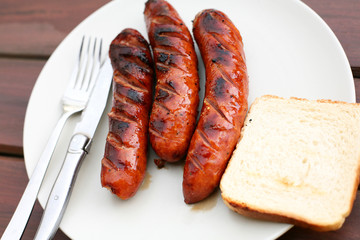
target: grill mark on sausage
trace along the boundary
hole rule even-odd
[[[148,44],[145,40],[145,43],[143,43],[143,46],[139,45],[136,45],[136,47],[134,47],[134,44],[130,42],[126,41],[121,41],[119,44],[119,46],[127,47],[132,48],[137,51],[145,54],[146,55],[143,55],[147,57],[147,61],[146,62],[150,63],[148,64],[151,69],[151,64],[149,60],[150,60],[145,53],[148,51],[146,47],[144,47]],[[144,40],[143,38],[142,40]]]
[[[116,120],[124,120],[124,119],[131,123],[133,123],[137,125],[138,124],[137,120],[124,113],[123,111],[111,111],[108,115],[109,118]]]
[[[190,45],[186,45],[187,44],[182,41],[182,43],[181,44],[177,44],[177,49],[173,49],[176,50],[181,55],[185,56],[189,54],[187,54],[187,49],[192,46]],[[174,39],[170,40],[172,41],[167,42],[159,42],[157,43],[157,47],[160,49],[169,49],[174,47],[174,42],[176,41],[173,41]],[[191,59],[189,55],[188,59]]]
[[[212,107],[224,120],[231,124],[233,124],[226,116],[216,103],[209,99],[210,98],[205,98],[204,101],[205,105],[206,103],[207,105]]]
[[[170,81],[167,81],[167,85],[171,87],[173,90],[174,88],[175,93],[176,92],[176,88],[173,81],[172,80],[168,80]]]
[[[190,56],[186,54],[185,54],[178,49],[179,48],[173,48],[175,47],[160,45],[162,46],[158,46],[153,49],[155,51],[153,52],[164,53],[169,54],[176,55],[188,58],[190,59]]]
[[[151,125],[150,123],[149,131],[150,133],[160,138],[166,138],[161,134],[162,133],[158,131],[151,126]]]
[[[117,135],[110,131],[108,134],[107,138],[110,142],[113,147],[116,148],[118,147],[116,146],[122,146],[124,145],[121,139],[121,137],[120,139]]]
[[[109,132],[109,133],[107,137],[109,141],[109,142],[113,147],[117,149],[121,149],[126,148],[126,147],[121,139],[121,138],[112,132]]]
[[[205,174],[204,170],[202,165],[197,158],[197,157],[191,154],[190,156],[190,153],[187,157],[188,160],[198,169],[203,173]]]
[[[163,63],[167,61],[169,59],[169,55],[171,54],[165,54],[160,52],[158,58],[157,59],[158,61]]]
[[[228,30],[232,31],[232,29],[237,29],[229,19],[225,16],[220,13],[221,12],[216,11],[212,11],[210,14],[214,21],[216,20],[223,23],[223,26],[225,26],[229,29]],[[235,37],[237,42],[241,42],[242,43],[241,35],[237,33],[235,33],[230,35]],[[226,20],[226,24],[225,22]]]
[[[150,62],[145,51],[141,51],[138,47],[133,46],[117,45],[112,45],[111,48],[111,54],[115,60],[117,58],[120,56],[122,56],[126,58],[137,58],[143,63],[149,66],[150,64]]]
[[[110,169],[117,171],[121,171],[125,168],[126,164],[122,162],[118,161],[115,163],[111,160],[107,158],[103,158],[101,164],[102,162],[102,166],[107,168]],[[110,142],[109,144],[113,146]],[[106,186],[104,186],[108,188],[110,187]]]
[[[122,141],[114,134],[110,132],[108,135],[107,140],[106,148],[104,157],[110,161],[116,168],[117,169],[124,167],[125,165],[117,156],[117,151],[121,150],[124,146]]]
[[[177,49],[173,49],[183,55],[188,55],[186,52],[189,47],[193,48],[192,47],[192,42],[189,40],[184,39],[183,35],[181,35],[177,33],[161,33],[153,37],[156,42],[154,45],[154,49],[158,48],[157,47],[169,49],[174,48],[174,44],[178,42],[180,42],[180,44],[175,44],[177,45]]]
[[[169,111],[171,110],[169,109],[162,103],[158,101],[154,101],[154,105],[156,105],[168,112],[169,114],[173,112]]]
[[[170,23],[172,22],[165,24],[160,24],[156,26],[154,26],[155,31],[154,32],[154,36],[155,40],[160,41],[168,42],[170,37],[178,38],[182,40],[183,41],[189,41],[189,38],[184,34],[182,29],[175,24],[177,23]]]
[[[130,88],[134,90],[148,94],[149,92],[147,88],[141,87],[137,85],[133,82],[128,79],[130,78],[124,77],[114,77],[114,82],[115,80],[116,84],[121,84],[122,86]]]
[[[141,78],[136,78],[133,74],[129,74],[128,72],[121,71],[123,72],[118,71],[117,70],[115,75],[119,75],[118,76],[120,79],[121,77],[127,79],[127,80],[130,84],[139,88],[146,89],[147,89],[147,87],[144,82],[143,82]],[[138,83],[140,84],[137,84]]]
[[[152,121],[150,121],[149,126],[150,126],[149,128],[154,130],[158,132],[160,135],[164,135],[162,133],[164,129],[165,125],[165,121],[164,123],[163,119],[156,119]]]
[[[123,95],[118,93],[114,93],[113,95],[115,100],[114,103],[113,107],[117,109],[117,112],[122,111],[123,111],[122,108],[125,104],[129,105],[135,109],[140,110],[138,109],[142,107],[140,106],[132,101],[132,100]],[[135,119],[134,117],[133,119]]]
[[[120,136],[115,133],[110,131],[107,137],[107,141],[109,141],[111,145],[115,148],[120,150],[125,149],[134,149],[138,148],[138,146],[134,146],[130,144],[126,143],[123,142]]]
[[[125,74],[131,75],[131,69],[134,68],[146,73],[151,73],[151,70],[150,70],[148,65],[142,62],[139,58],[129,57],[124,57],[121,56],[117,57],[118,60],[111,59],[117,69],[121,72],[125,71],[126,72]]]
[[[154,32],[155,38],[158,35],[166,33],[174,33],[181,34],[181,29],[180,29],[174,24],[170,22],[165,24],[160,24],[156,26],[153,27],[155,28]]]
[[[178,48],[174,48],[163,46],[159,47],[154,48],[154,51],[161,54],[173,55],[185,57],[190,59],[190,56],[181,52],[176,49]]]
[[[128,128],[129,128],[130,124],[124,121],[115,121],[113,127],[114,125],[115,129],[113,128],[112,130],[114,131],[115,130],[119,131],[120,134],[124,133]]]
[[[166,100],[169,96],[169,93],[168,92],[163,90],[164,89],[158,89],[157,96],[156,94],[155,99],[156,101],[160,101],[162,102]]]
[[[238,90],[239,90],[239,87],[226,72],[226,71],[217,64],[215,64],[215,65],[219,71],[221,75],[223,80],[224,80],[230,84]]]
[[[240,55],[241,56],[240,52],[236,47],[229,44],[229,42],[224,39],[224,37],[217,33],[216,33],[213,32],[208,34],[215,39],[218,42],[217,47],[223,51],[227,51],[229,53],[227,54],[232,54],[236,53],[236,55]]]
[[[131,88],[125,88],[123,93],[122,93],[115,91],[113,95],[120,95],[124,96],[130,100],[134,103],[137,104],[144,105],[148,104],[145,101],[146,97],[144,93],[137,91]],[[120,84],[116,84],[119,85],[121,87],[125,87]]]
[[[111,169],[115,169],[117,168],[113,162],[107,158],[103,158],[102,161],[102,165],[107,168]]]
[[[110,56],[113,67],[114,67],[120,71],[124,68],[128,68],[127,64],[123,64],[127,62],[134,64],[134,66],[138,65],[140,66],[136,66],[143,71],[145,71],[152,67],[151,66],[151,59],[149,59],[146,48],[139,46],[135,46],[125,41],[123,41],[118,44],[111,44],[110,47]]]
[[[107,140],[107,144],[110,144],[107,146],[108,150],[108,154],[106,158],[102,158],[105,159],[109,162],[106,162],[113,168],[117,169],[117,170],[125,168],[127,164],[126,163],[123,159],[116,158],[112,149],[111,148],[115,149],[119,151],[123,150],[124,148],[125,150],[132,149],[136,149],[136,147],[129,146],[124,144],[120,139],[118,139],[116,135],[110,132],[108,135]]]
[[[217,45],[230,52],[228,53],[236,53],[243,58],[244,57],[238,49],[243,49],[241,36],[236,31],[236,27],[228,19],[228,18],[215,11],[211,11],[206,13],[203,19],[203,25],[206,29],[207,35],[211,36],[222,45]],[[225,39],[227,38],[231,38],[236,37],[234,43],[238,43],[242,46],[234,46],[230,44],[231,43]],[[226,20],[226,23],[223,22]],[[226,34],[226,37],[223,35]]]
[[[170,69],[170,66],[165,65],[158,62],[156,64],[156,69],[161,72],[163,73],[167,73]]]
[[[178,69],[184,72],[188,72],[187,70],[182,68],[174,61],[169,61],[168,64],[163,63],[159,62],[156,62],[156,66],[162,68],[167,68],[169,71],[169,68],[173,68]]]
[[[175,38],[177,38],[181,40],[182,41],[189,41],[189,40],[186,35],[183,34],[180,29],[180,31],[176,31],[170,32],[171,31],[165,32],[161,32],[156,35],[155,38],[160,41],[164,41],[167,46],[168,41],[173,41],[170,39]]]
[[[242,46],[234,46],[228,43],[227,42],[220,34],[214,33],[209,33],[208,35],[213,38],[218,42],[217,47],[216,53],[219,56],[213,59],[212,60],[213,63],[221,63],[226,55],[230,55],[231,59],[232,59],[232,63],[237,65],[236,68],[245,72],[246,70],[246,65],[244,64],[245,60],[244,54],[238,49],[242,49]],[[238,61],[239,56],[242,60],[243,61]]]
[[[172,83],[172,81],[168,81],[166,85],[164,84],[160,84],[159,82],[157,86],[158,88],[173,94],[176,95],[180,96],[180,95],[175,89]]]
[[[143,96],[133,89],[129,89],[127,93],[127,97],[137,103],[141,104],[145,104]]]
[[[226,95],[227,95],[225,91],[226,90],[225,87],[226,87],[225,84],[226,83],[224,79],[221,77],[220,77],[215,80],[215,85],[214,90],[215,96],[220,98],[225,96]]]
[[[161,133],[150,127],[149,129],[149,133],[150,132],[157,137],[164,139],[168,139],[166,140],[177,143],[181,143],[181,141],[180,141],[175,138],[169,139],[162,135]]]
[[[209,147],[214,149],[214,148],[208,139],[207,135],[201,130],[203,129],[197,128],[196,130],[201,138],[205,144],[206,145]]]
[[[167,65],[178,65],[177,62],[182,56],[178,54],[175,54],[167,53],[164,51],[160,52],[159,51],[156,57],[157,62]]]
[[[152,18],[152,22],[156,24],[166,24],[171,23],[177,25],[181,25],[182,23],[182,21],[178,18],[173,16],[169,13],[168,15],[162,14],[155,16],[157,17]]]

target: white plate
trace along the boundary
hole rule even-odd
[[[151,150],[148,162],[148,169],[145,182],[134,198],[123,202],[100,185],[100,168],[108,126],[106,113],[110,111],[110,100],[95,135],[91,151],[85,160],[79,173],[71,199],[60,227],[71,239],[143,239],[147,238],[170,239],[273,239],[288,230],[291,225],[260,221],[243,217],[229,210],[222,201],[218,191],[207,200],[201,203],[189,206],[183,202],[182,189],[182,164],[167,165],[165,169],[157,169],[153,162],[155,155]],[[193,17],[201,10],[207,8],[216,8],[226,13],[239,29],[244,39],[250,85],[250,103],[258,96],[265,94],[274,94],[285,97],[292,96],[314,99],[324,98],[354,102],[355,98],[353,79],[348,61],[342,48],[334,34],[318,15],[301,2],[294,0],[236,0],[228,1],[210,0],[204,1],[184,0],[180,1],[168,0],[178,11],[187,25],[191,30]],[[75,62],[81,36],[83,33],[102,36],[107,47],[112,39],[123,29],[127,27],[138,29],[143,35],[147,37],[143,15],[144,1],[112,1],[91,15],[70,33],[55,51],[43,69],[32,92],[26,115],[24,130],[24,152],[27,171],[30,176],[53,127],[61,114],[61,97]],[[39,195],[40,204],[44,207],[53,182],[60,168],[75,121],[78,117],[71,119],[69,126],[64,130]],[[202,87],[204,91],[204,68],[200,62],[200,74]]]

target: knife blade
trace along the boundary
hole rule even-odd
[[[110,60],[108,57],[101,69],[92,92],[87,106],[81,115],[81,119],[75,126],[63,164],[51,191],[38,229],[34,239],[52,239],[58,228],[68,203],[78,171],[83,160],[90,149],[92,140],[101,117],[106,105],[109,91],[112,81],[113,71]]]

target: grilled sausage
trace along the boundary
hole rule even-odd
[[[101,177],[102,186],[108,188],[121,199],[128,199],[134,195],[143,181],[146,169],[147,159],[147,146],[149,114],[151,106],[152,94],[152,86],[154,78],[152,58],[148,43],[138,31],[131,29],[125,29],[113,40],[110,46],[109,54],[114,71],[113,84],[113,105],[111,111],[108,115],[109,119],[109,132],[107,136],[104,157],[102,160]]]
[[[174,162],[182,159],[185,155],[195,128],[199,99],[198,95],[199,85],[197,58],[194,48],[194,44],[190,33],[176,11],[170,4],[163,0],[149,0],[146,4],[144,13],[149,39],[153,52],[157,81],[154,100],[150,117],[149,130],[150,142],[157,155],[168,162]]]
[[[206,83],[205,96],[199,121],[191,141],[185,163],[183,179],[183,190],[184,198],[186,203],[194,203],[202,200],[212,193],[214,189],[218,186],[222,175],[239,138],[241,130],[247,110],[248,84],[248,79],[243,48],[242,38],[238,30],[225,14],[217,10],[209,9],[201,12],[195,17],[193,29],[193,33],[200,50],[205,67],[206,73]]]

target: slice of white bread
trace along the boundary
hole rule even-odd
[[[351,211],[359,182],[360,166],[360,104],[320,100],[316,101],[294,98],[286,99],[274,96],[267,95],[256,99],[252,105],[246,118],[239,142],[222,177],[220,186],[223,200],[228,207],[243,215],[263,219],[288,223],[323,231],[335,230],[341,227],[345,219]]]

